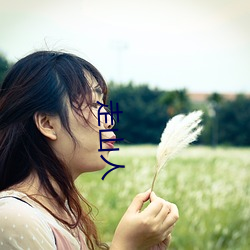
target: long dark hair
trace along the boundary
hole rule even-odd
[[[0,89],[0,191],[7,189],[13,185],[21,182],[33,172],[38,175],[41,185],[48,194],[53,197],[57,205],[63,208],[68,215],[74,215],[74,222],[70,223],[57,216],[47,208],[50,213],[67,226],[71,228],[79,227],[85,235],[87,244],[90,249],[95,249],[96,246],[102,249],[108,249],[107,245],[100,242],[94,222],[91,213],[92,208],[75,187],[73,179],[60,159],[58,159],[46,140],[37,128],[34,119],[35,112],[42,112],[53,115],[59,115],[63,126],[75,141],[70,129],[68,119],[68,112],[64,97],[68,97],[71,106],[74,111],[81,113],[81,107],[84,100],[90,108],[92,100],[92,90],[88,81],[90,75],[99,84],[104,94],[104,102],[106,98],[107,87],[103,78],[97,69],[91,64],[85,60],[74,55],[67,53],[51,51],[40,51],[29,55],[17,62],[8,73],[4,80]],[[51,180],[55,181],[62,192],[62,195],[58,195],[52,184]],[[85,205],[83,210],[82,203]],[[67,199],[67,206],[65,202]]]

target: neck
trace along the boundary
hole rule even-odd
[[[10,187],[9,189],[11,189],[27,194],[31,199],[33,198],[42,204],[47,208],[53,212],[59,213],[63,211],[62,210],[55,201],[54,197],[46,190],[45,189],[42,185],[37,174],[33,173],[26,178],[26,179],[19,183]],[[62,193],[56,182],[54,180],[50,179],[50,181],[54,189],[58,195],[58,196],[62,196]]]

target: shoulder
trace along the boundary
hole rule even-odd
[[[45,220],[41,216],[37,210],[28,204],[14,197],[1,197],[0,200],[0,248],[5,246],[12,249],[52,249],[56,249],[55,244],[55,240],[53,234],[49,226]]]

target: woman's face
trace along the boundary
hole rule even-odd
[[[69,125],[72,133],[76,140],[76,144],[62,125],[57,130],[57,139],[51,143],[57,156],[65,162],[71,173],[73,178],[76,179],[81,173],[95,171],[103,169],[106,164],[100,156],[103,155],[104,158],[108,160],[109,151],[98,151],[100,148],[99,129],[108,129],[112,128],[110,115],[108,115],[107,123],[105,123],[105,116],[101,114],[100,118],[101,122],[99,127],[98,124],[98,110],[99,106],[95,105],[98,100],[101,104],[103,96],[102,96],[100,88],[95,81],[92,85],[92,93],[93,107],[91,107],[92,113],[84,102],[81,110],[84,116],[88,121],[88,123],[84,120],[82,116],[78,114],[71,108],[70,104],[68,104],[68,113]],[[109,139],[114,138],[115,134],[111,131],[106,132],[102,132],[102,139]],[[112,144],[102,142],[102,149],[112,149]],[[106,112],[103,107],[100,112]]]

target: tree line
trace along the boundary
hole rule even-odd
[[[199,140],[195,143],[214,146],[219,145],[250,146],[250,97],[243,94],[239,94],[232,100],[228,100],[218,93],[212,93],[205,101],[198,103],[194,102],[190,97],[186,89],[173,90],[169,91],[161,90],[156,88],[152,89],[146,84],[138,85],[131,82],[124,84],[117,84],[113,82],[108,82],[109,91],[107,104],[112,101],[114,111],[116,107],[117,102],[120,110],[124,112],[118,117],[120,118],[115,127],[118,131],[116,133],[118,138],[124,138],[124,143],[128,144],[159,143],[161,134],[168,120],[175,115],[181,113],[186,113],[199,109],[203,110],[203,124],[204,128]],[[7,71],[11,65],[4,57],[0,55],[0,83],[1,83]]]
[[[141,85],[136,85],[131,82],[127,84],[116,84],[112,82],[109,85],[109,98],[113,103],[118,102],[119,108],[124,113],[120,115],[120,121],[117,125],[119,137],[125,138],[128,143],[136,144],[137,143],[159,143],[161,134],[168,120],[175,115],[181,113],[186,114],[194,110],[200,109],[204,112],[203,119],[203,124],[204,128],[199,140],[195,143],[214,146],[219,145],[250,146],[250,100],[248,96],[241,94],[236,95],[234,100],[228,100],[218,93],[212,93],[205,101],[198,103],[192,101],[186,89],[167,91],[156,89],[150,89],[147,84]]]

